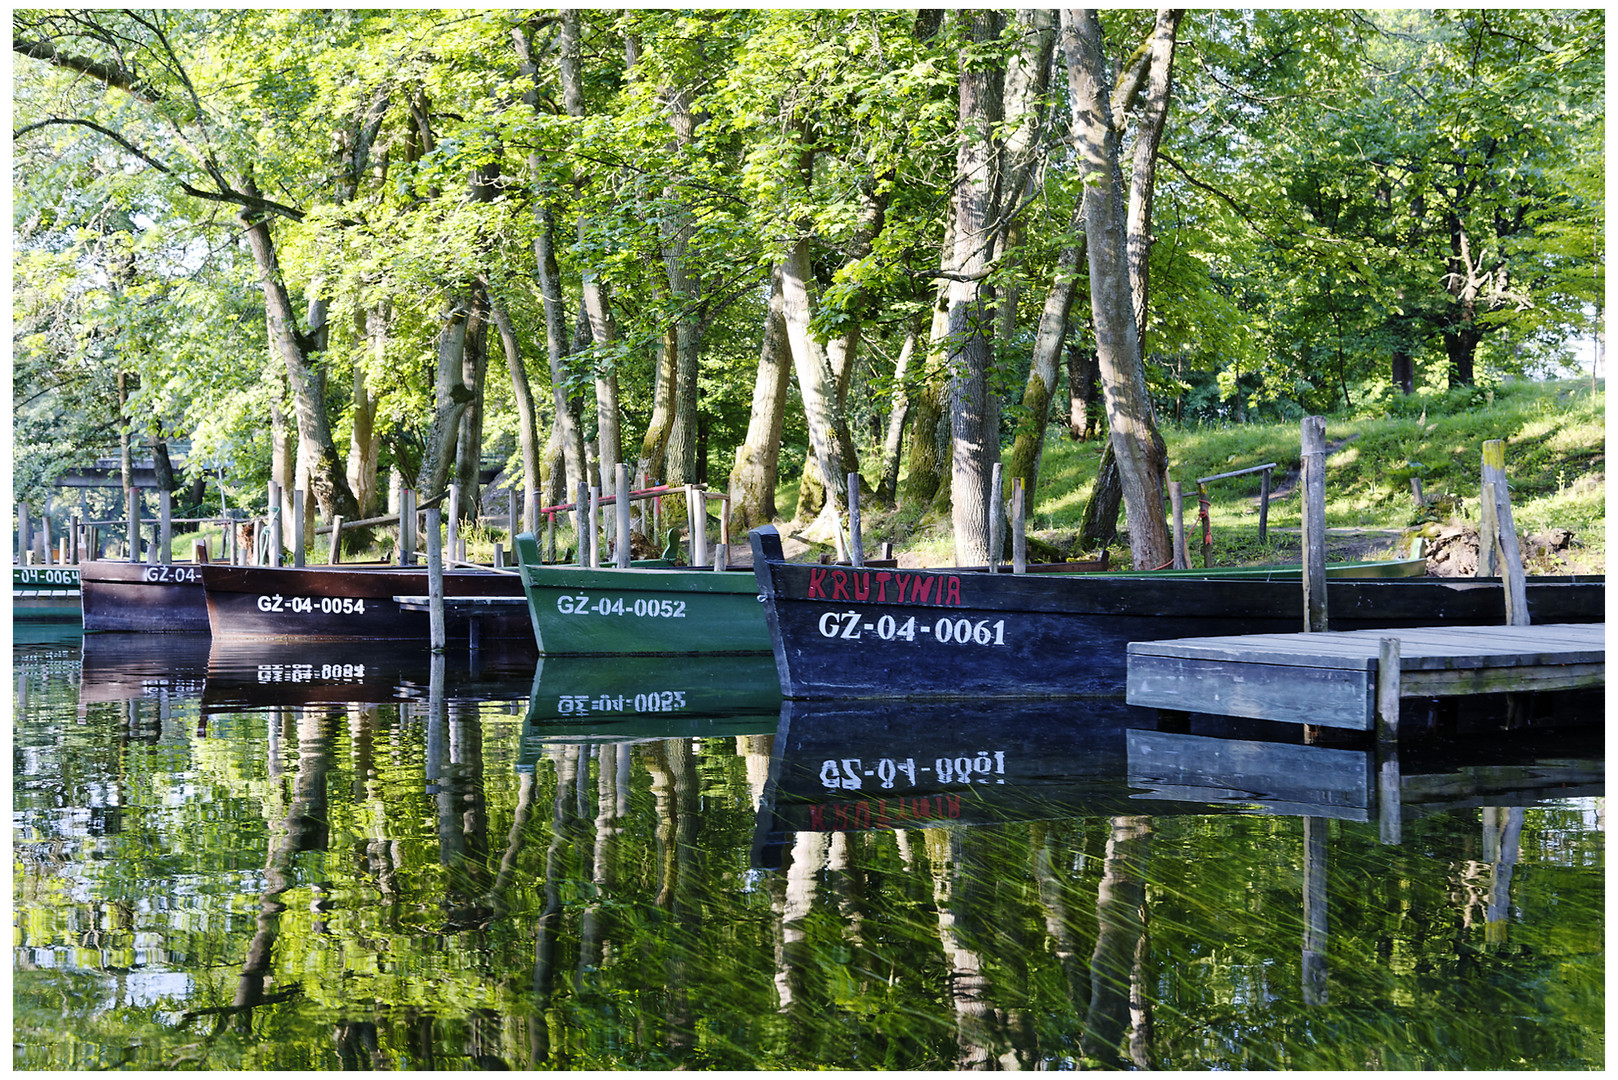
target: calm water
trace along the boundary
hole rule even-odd
[[[768,660],[620,665],[455,654],[440,663],[400,650],[210,649],[206,638],[71,637],[14,645],[14,1066],[19,1069],[704,1068],[1596,1069],[1605,1065],[1603,756],[1599,727],[1473,738],[1379,762],[1367,751],[1155,731],[1153,717],[1106,701],[999,710],[781,708]]]

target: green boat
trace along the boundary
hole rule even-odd
[[[703,568],[589,568],[542,563],[537,538],[525,532],[515,539],[519,566],[540,652],[547,655],[639,655],[766,654],[772,649],[752,569],[718,572]]]
[[[52,622],[74,622],[82,619],[80,570],[75,566],[13,566],[12,617],[17,620]]]

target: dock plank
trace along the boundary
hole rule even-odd
[[[1604,684],[1605,624],[1550,624],[1537,626],[1434,627],[1195,638],[1131,643],[1128,648],[1127,700],[1133,705],[1369,730],[1376,725],[1375,691],[1380,641],[1395,637],[1400,643],[1399,687],[1401,696],[1447,696],[1512,691],[1578,688]]]

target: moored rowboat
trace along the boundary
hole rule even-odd
[[[660,655],[769,653],[770,642],[753,574],[746,571],[716,571],[698,568],[590,568],[540,564],[538,544],[533,534],[518,534],[516,544],[522,583],[527,596],[532,632],[541,652],[548,655]]]
[[[855,570],[786,563],[776,530],[768,526],[752,532],[753,561],[785,698],[880,697],[918,698],[1115,696],[1124,694],[1128,642],[1171,638],[1301,630],[1303,606],[1300,578],[1157,577],[1150,574],[1012,575],[936,570]],[[1333,579],[1326,586],[1330,628],[1336,630],[1435,625],[1491,625],[1505,622],[1503,588],[1497,579]],[[1537,622],[1594,622],[1604,619],[1604,579],[1535,578],[1527,585],[1531,618]]]
[[[200,567],[208,625],[215,637],[291,640],[430,640],[430,613],[408,599],[428,593],[426,567],[361,566],[285,567],[249,567],[207,563]],[[474,621],[479,638],[531,640],[532,628],[522,599],[521,582],[516,573],[473,569],[456,569],[443,572],[445,597],[507,599],[509,603],[480,606],[447,604],[446,632],[450,640],[471,637]]]
[[[197,632],[209,629],[199,564],[152,564],[107,560],[81,562],[79,571],[85,632]]]
[[[74,622],[82,617],[79,569],[75,566],[13,566],[12,614],[14,619],[38,622]]]

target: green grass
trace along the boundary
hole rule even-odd
[[[1327,529],[1387,530],[1385,549],[1366,549],[1371,558],[1405,553],[1414,530],[1429,521],[1477,525],[1482,444],[1491,439],[1504,439],[1514,518],[1520,534],[1559,526],[1574,533],[1585,568],[1604,567],[1606,510],[1604,387],[1579,380],[1532,382],[1518,380],[1490,388],[1465,388],[1445,394],[1417,394],[1382,405],[1382,414],[1327,416]],[[1183,484],[1186,527],[1194,560],[1198,554],[1196,479],[1274,461],[1267,544],[1257,542],[1261,476],[1254,474],[1208,484],[1216,563],[1227,565],[1296,560],[1302,508],[1296,481],[1301,451],[1298,422],[1171,426],[1162,429],[1170,457],[1169,478]],[[1103,443],[1074,443],[1053,423],[1045,449],[1037,491],[1029,516],[1030,534],[1076,533],[1093,488]],[[948,523],[902,507],[898,512],[866,511],[867,531],[934,562],[948,562],[952,548]],[[789,477],[778,488],[778,507],[789,518],[796,499],[796,477]],[[1420,477],[1426,509],[1416,507],[1410,476]]]

